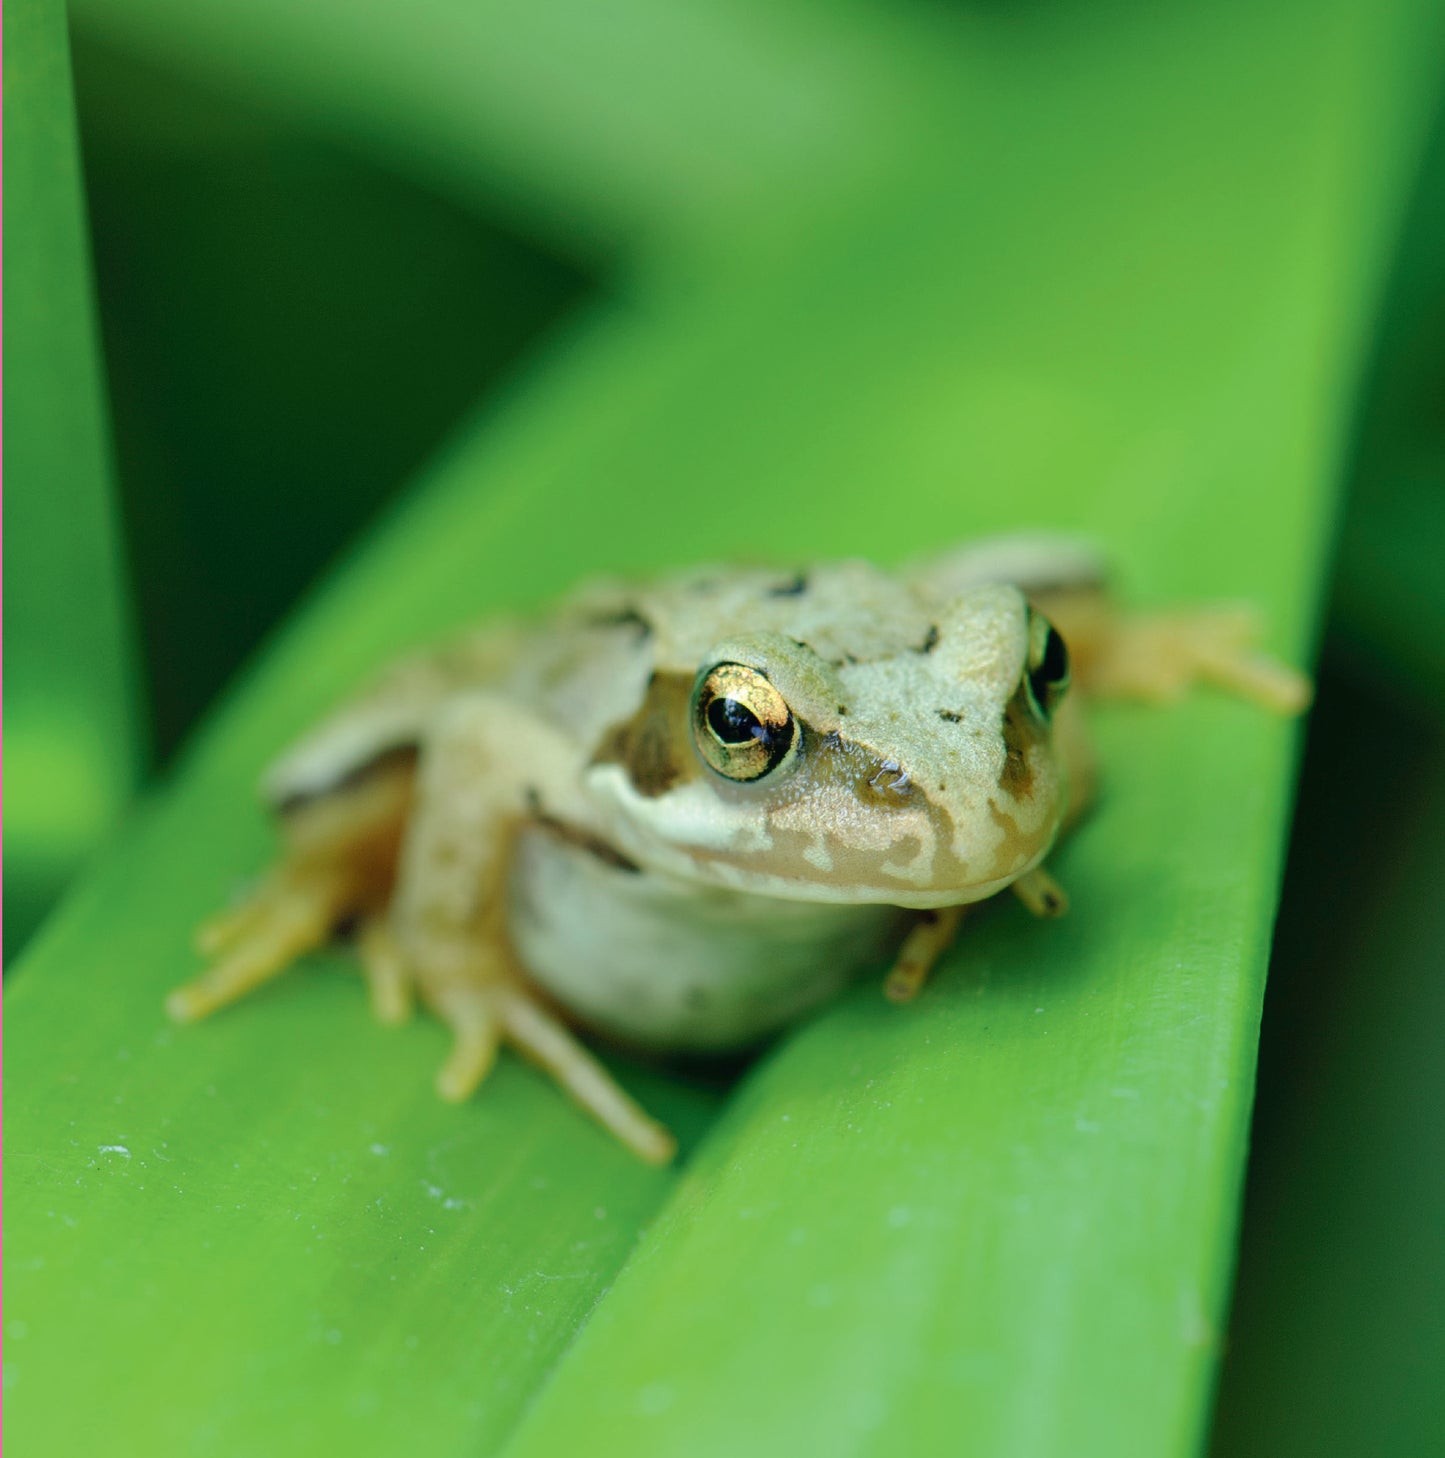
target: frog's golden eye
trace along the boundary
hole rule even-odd
[[[700,673],[693,695],[693,735],[700,754],[712,769],[729,779],[740,782],[755,781],[775,771],[792,757],[798,740],[798,726],[784,698],[760,670],[736,663],[722,663]]]
[[[1029,652],[1025,675],[1029,695],[1036,709],[1045,720],[1050,719],[1070,684],[1069,655],[1063,638],[1043,614],[1032,610],[1029,621]]]

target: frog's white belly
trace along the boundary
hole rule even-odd
[[[519,835],[510,890],[509,926],[515,950],[535,981],[584,1023],[635,1045],[663,1051],[722,1052],[755,1044],[837,993],[865,967],[878,966],[900,936],[906,913],[891,906],[819,904],[784,900],[708,887],[617,866],[545,828],[533,826]]]

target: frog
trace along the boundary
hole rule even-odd
[[[243,997],[329,941],[354,943],[376,1018],[398,1025],[421,1003],[450,1028],[451,1048],[435,1079],[440,1097],[463,1102],[483,1083],[505,1044],[530,1060],[630,1151],[656,1165],[674,1159],[676,1139],[616,1082],[592,1046],[598,1041],[665,1057],[728,1057],[762,1045],[877,968],[889,1002],[911,1003],[954,941],[966,910],[1008,892],[1039,918],[1061,916],[1069,899],[1044,862],[1095,799],[1098,776],[1083,705],[1112,698],[1169,701],[1209,683],[1285,715],[1302,711],[1311,696],[1307,676],[1259,651],[1257,614],[1235,605],[1133,613],[1118,606],[1102,553],[1085,543],[1030,533],[969,544],[890,570],[858,557],[800,567],[697,565],[647,580],[593,579],[544,612],[471,626],[390,666],[282,753],[260,781],[282,845],[277,863],[196,935],[207,968],[166,999],[171,1018],[189,1023]]]

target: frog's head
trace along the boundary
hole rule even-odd
[[[777,630],[746,632],[716,643],[695,669],[655,671],[637,713],[610,733],[587,774],[619,847],[645,864],[694,880],[788,899],[935,906],[982,899],[1000,890],[1043,859],[1065,811],[1065,785],[1050,733],[1052,717],[1068,685],[1068,656],[1058,632],[1011,586],[976,587],[938,611],[915,641],[859,661],[846,653],[830,657]]]

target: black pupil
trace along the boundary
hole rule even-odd
[[[744,745],[755,739],[766,741],[768,732],[754,713],[737,699],[719,696],[709,703],[706,714],[709,725],[716,736],[723,743],[733,745]]]
[[[1069,664],[1067,649],[1061,636],[1051,627],[1048,632],[1042,657],[1038,667],[1029,672],[1029,686],[1036,704],[1046,719],[1051,715],[1068,680]]]
[[[1068,677],[1068,656],[1065,644],[1060,634],[1051,627],[1047,637],[1042,661],[1038,673],[1043,680],[1050,684],[1059,684]]]

